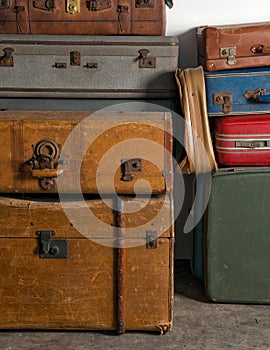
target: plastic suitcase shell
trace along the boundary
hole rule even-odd
[[[198,52],[198,61],[206,70],[211,71],[226,70],[253,67],[264,66],[270,65],[270,22],[263,22],[259,23],[252,23],[227,25],[209,26],[201,26],[197,28],[196,33]]]
[[[265,166],[270,165],[270,114],[265,115],[232,116],[230,117],[216,118],[215,123],[214,141],[217,159],[220,164],[228,166]]]
[[[270,206],[269,202],[270,190],[269,184],[270,178],[269,168],[249,168],[235,168],[220,170],[212,175],[211,193],[206,216],[206,229],[204,233],[204,253],[205,287],[208,298],[216,302],[270,304],[270,257],[269,252],[270,240],[269,229],[270,225],[269,216]]]
[[[172,8],[172,2],[163,0],[152,1],[128,0],[101,0],[97,1],[93,0],[86,1],[76,0],[41,0],[37,1],[15,0],[2,1],[0,8],[0,33],[11,34],[61,34],[74,35],[74,34],[87,35],[164,35],[166,27],[166,2]]]
[[[86,98],[117,99],[126,98],[139,99],[152,98],[165,99],[175,97],[177,92],[174,76],[175,70],[178,66],[179,42],[178,37],[152,36],[96,36],[42,35],[4,35],[0,35],[0,73],[1,77],[0,90],[1,97],[36,98]]]
[[[139,330],[165,333],[172,328],[173,300],[173,250],[174,246],[173,207],[172,197],[163,195],[149,198],[137,197],[122,197],[123,205],[122,209],[126,228],[122,230],[124,244],[121,250],[124,255],[121,266],[125,273],[122,282],[124,290],[121,295],[124,303],[119,303],[120,297],[118,262],[119,250],[114,243],[119,235],[118,228],[114,223],[114,218],[117,214],[113,210],[113,197],[106,198],[106,203],[100,199],[87,199],[83,202],[74,199],[68,203],[74,217],[72,221],[66,215],[58,198],[50,196],[30,198],[12,195],[0,198],[1,215],[0,220],[1,229],[0,236],[0,291],[1,295],[0,306],[1,317],[0,322],[0,329],[9,329],[114,330],[123,332],[127,330]],[[85,205],[89,208],[85,213],[84,209]],[[89,216],[88,210],[93,214]]]
[[[205,78],[207,101],[208,117],[218,116],[255,114],[259,113],[264,114],[268,113],[270,109],[270,67],[259,67],[261,68],[240,69],[228,71],[209,72],[205,72]]]

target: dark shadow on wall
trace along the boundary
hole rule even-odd
[[[196,67],[198,66],[197,55],[197,51],[196,32],[196,28],[195,28],[183,33],[180,35],[178,35],[179,43],[179,67],[183,69],[186,68],[191,68]]]

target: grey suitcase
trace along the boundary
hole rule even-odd
[[[0,38],[0,96],[5,97],[68,98],[130,98],[134,99],[155,98],[166,99],[176,96],[176,85],[174,77],[175,70],[178,66],[179,43],[177,37],[153,36],[108,36],[22,35],[8,35],[2,34]]]

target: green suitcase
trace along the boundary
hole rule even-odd
[[[206,292],[209,299],[216,302],[247,303],[270,304],[270,298],[270,190],[270,168],[237,168],[235,169],[222,169],[213,175],[210,198],[208,205],[204,235],[204,264],[205,272],[204,276]]]

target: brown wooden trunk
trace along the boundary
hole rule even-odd
[[[123,212],[130,203],[135,213],[126,213],[122,237],[125,244],[123,266],[125,270],[123,290],[122,314],[119,313],[119,291],[117,265],[117,248],[109,245],[115,240],[115,236],[109,236],[108,231],[116,234],[117,227],[110,226],[114,223],[114,211],[100,200],[87,200],[86,204],[91,211],[111,229],[100,232],[94,221],[87,231],[93,231],[91,236],[76,230],[77,222],[70,223],[59,202],[51,198],[41,201],[7,197],[0,197],[0,224],[1,228],[0,237],[0,328],[25,329],[68,329],[119,330],[119,314],[123,317],[123,330],[150,330],[164,332],[171,329],[173,304],[173,206],[170,196],[161,195],[157,197],[152,197],[149,202],[144,198],[123,198]],[[49,258],[44,252],[40,234],[45,230],[52,230],[56,232],[49,242]],[[62,249],[58,242],[66,239],[67,250],[62,258],[59,255]],[[130,236],[128,229],[138,227],[142,237]],[[157,238],[152,241],[147,241],[147,233],[157,233]],[[72,204],[75,211],[82,205],[74,201]],[[160,210],[162,214],[160,218],[154,218]],[[53,245],[60,247],[60,252]]]
[[[126,34],[141,35],[165,35],[166,21],[165,0],[149,0],[148,2],[137,0],[93,0],[88,1],[72,0],[39,0],[35,1],[17,0],[3,0],[0,6],[0,33],[23,34],[76,34],[99,35]]]
[[[133,194],[134,192],[143,194],[150,193],[159,193],[172,190],[172,122],[170,113],[148,112],[99,112],[95,113],[85,112],[37,112],[1,111],[0,116],[0,147],[2,151],[0,167],[0,193],[43,193],[54,192],[112,193]]]
[[[214,26],[205,26],[197,28],[198,59],[199,63],[208,71],[213,71],[231,69],[244,68],[270,65],[270,22],[266,22],[264,23],[241,24]]]

